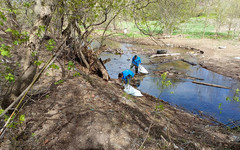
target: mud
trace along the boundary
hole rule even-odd
[[[133,43],[131,44],[153,45],[158,45],[163,47],[167,49],[163,43],[163,42],[169,47],[175,47],[184,48],[188,50],[192,50],[199,54],[198,58],[199,62],[198,63],[203,67],[207,69],[215,72],[235,79],[240,80],[240,59],[236,59],[240,56],[240,41],[215,40],[211,39],[190,39],[182,38],[178,36],[172,36],[172,37],[165,39],[159,39],[154,42],[149,38],[138,38],[126,39],[117,37],[113,37],[112,39],[120,42]],[[134,53],[141,54],[155,54],[157,50],[153,49],[144,49],[138,48],[140,49],[133,49]],[[224,49],[220,48],[224,46]],[[155,43],[157,42],[158,44]]]

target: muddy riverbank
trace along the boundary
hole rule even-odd
[[[154,42],[149,38],[130,38],[124,39],[126,38],[113,37],[112,39],[117,41],[120,42],[136,44],[147,45],[153,45],[151,46],[157,45],[156,42],[165,49],[167,49],[163,43],[163,42],[169,46],[170,47],[175,47],[186,48],[186,49],[195,51],[202,54],[198,58],[199,62],[198,63],[203,67],[210,70],[215,72],[235,79],[240,80],[240,42],[238,41],[215,40],[211,39],[189,39],[178,37],[180,36],[176,37],[172,36],[174,37],[164,39],[160,39]],[[140,54],[151,54],[156,53],[156,49],[147,49],[149,50],[139,48],[134,51],[135,53]]]

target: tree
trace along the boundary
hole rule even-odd
[[[234,29],[235,32],[236,28],[238,28],[238,23],[237,25],[238,21],[237,20],[240,16],[239,10],[240,8],[240,1],[238,0],[230,0],[228,4],[226,6],[227,19],[226,22],[228,26],[228,36],[230,39],[230,34],[232,29]],[[232,35],[233,37],[235,36],[233,35]]]
[[[24,1],[20,0],[13,1],[6,0],[4,5],[2,5],[0,14],[2,24],[1,27],[1,31],[5,33],[5,36],[13,36],[12,41],[3,41],[2,52],[2,58],[16,63],[4,63],[4,66],[1,66],[2,74],[1,82],[4,88],[2,93],[3,97],[1,106],[5,108],[11,104],[15,99],[19,99],[22,95],[21,95],[29,85],[35,81],[36,77],[40,72],[39,66],[43,63],[47,64],[48,62],[44,62],[41,55],[43,51],[53,57],[59,56],[59,48],[62,52],[61,55],[69,61],[77,60],[79,64],[87,68],[91,73],[95,73],[102,77],[103,79],[108,80],[109,76],[102,62],[98,58],[99,51],[95,52],[89,46],[93,39],[93,31],[100,26],[104,28],[103,37],[110,24],[124,9],[126,5],[128,6],[132,5],[132,1],[120,0],[35,0],[37,1],[29,0]],[[12,20],[18,24],[9,24]],[[66,40],[65,44],[61,44]],[[33,16],[29,18],[30,14]]]
[[[190,17],[192,17],[191,13],[192,13],[194,2],[193,0],[177,0],[179,1],[171,0],[159,0],[155,1],[152,1],[148,6],[143,9],[138,9],[142,7],[136,6],[135,13],[135,20],[139,27],[141,31],[147,33],[151,35],[156,34],[161,34],[163,33],[168,34],[172,34],[173,30],[182,22],[185,21]]]
[[[197,15],[199,15],[200,17],[200,15],[204,16],[203,22],[204,20],[204,25],[203,29],[202,38],[204,38],[205,37],[206,29],[209,25],[210,21],[210,17],[211,13],[214,13],[211,10],[213,9],[214,3],[212,0],[207,0],[209,1],[203,0],[199,0],[201,1],[197,2],[197,9],[199,9],[199,11]]]
[[[34,77],[37,72],[37,67],[36,62],[38,62],[39,52],[41,48],[46,30],[48,27],[52,17],[52,8],[51,8],[54,3],[53,1],[49,1],[42,3],[38,0],[35,6],[35,13],[38,17],[29,35],[27,32],[21,32],[21,29],[17,30],[16,29],[14,24],[11,24],[5,32],[9,33],[13,38],[12,44],[8,44],[10,54],[10,49],[13,56],[11,61],[13,62],[17,60],[20,61],[16,63],[22,67],[17,67],[16,64],[11,66],[6,63],[7,68],[12,68],[12,74],[19,74],[17,78],[14,83],[10,84],[6,92],[3,97],[2,103],[2,107],[5,108],[19,96],[22,92],[32,81]],[[10,9],[6,13],[10,13],[9,18],[8,16],[8,21],[12,22],[12,20],[16,20],[13,22],[17,22],[16,19],[17,17],[15,16],[17,13],[12,11],[13,10],[12,5],[8,0],[6,7]],[[20,47],[24,48],[24,52],[21,52],[25,55],[18,55]],[[22,43],[28,42],[29,43],[26,45]],[[46,11],[40,11],[44,9]],[[15,15],[10,15],[14,13]],[[14,70],[17,68],[19,70]],[[9,53],[9,57],[11,56]]]
[[[216,33],[218,35],[220,31],[222,26],[226,23],[227,15],[226,16],[227,12],[226,6],[225,8],[227,2],[220,0],[215,0],[215,7],[213,9],[216,15],[215,19]]]

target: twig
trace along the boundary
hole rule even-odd
[[[167,144],[163,146],[166,146],[168,149],[170,147],[171,143],[172,142],[168,142],[161,134],[161,138],[163,139],[164,143],[165,143]]]
[[[144,140],[138,150],[141,150],[149,135],[151,127],[153,126],[153,122],[151,122],[151,123],[148,130],[147,134]]]

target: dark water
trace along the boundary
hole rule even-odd
[[[149,57],[140,55],[143,65],[150,73],[146,75],[141,78],[141,83],[138,89],[144,92],[164,100],[168,102],[172,105],[177,105],[186,109],[192,112],[196,112],[201,111],[205,113],[214,117],[219,121],[226,124],[233,120],[240,120],[240,102],[226,101],[226,97],[233,98],[236,88],[240,88],[240,82],[224,76],[218,74],[205,69],[199,66],[192,66],[188,64],[181,61],[177,61],[173,62],[155,65],[147,65],[150,60],[156,62],[158,59],[150,59]],[[105,65],[107,69],[111,78],[117,78],[118,74],[119,73],[126,69],[129,69],[131,62],[132,57],[136,54],[130,53],[132,52],[127,49],[131,49],[135,45],[127,44],[122,44],[118,43],[117,47],[121,48],[125,53],[122,55],[115,55],[108,53],[103,53],[101,56],[102,59],[111,58],[110,62]],[[171,80],[173,86],[163,89],[161,87],[161,77],[153,75],[151,71],[162,70],[167,68],[173,68],[180,71],[185,72],[189,75],[192,76],[204,79],[203,82],[221,85],[231,87],[231,89],[224,89],[213,87],[201,85],[193,84],[191,79],[179,79]],[[175,52],[180,52],[184,54],[188,51],[184,50],[178,50],[172,50]],[[220,112],[219,106],[220,102],[222,110]]]

